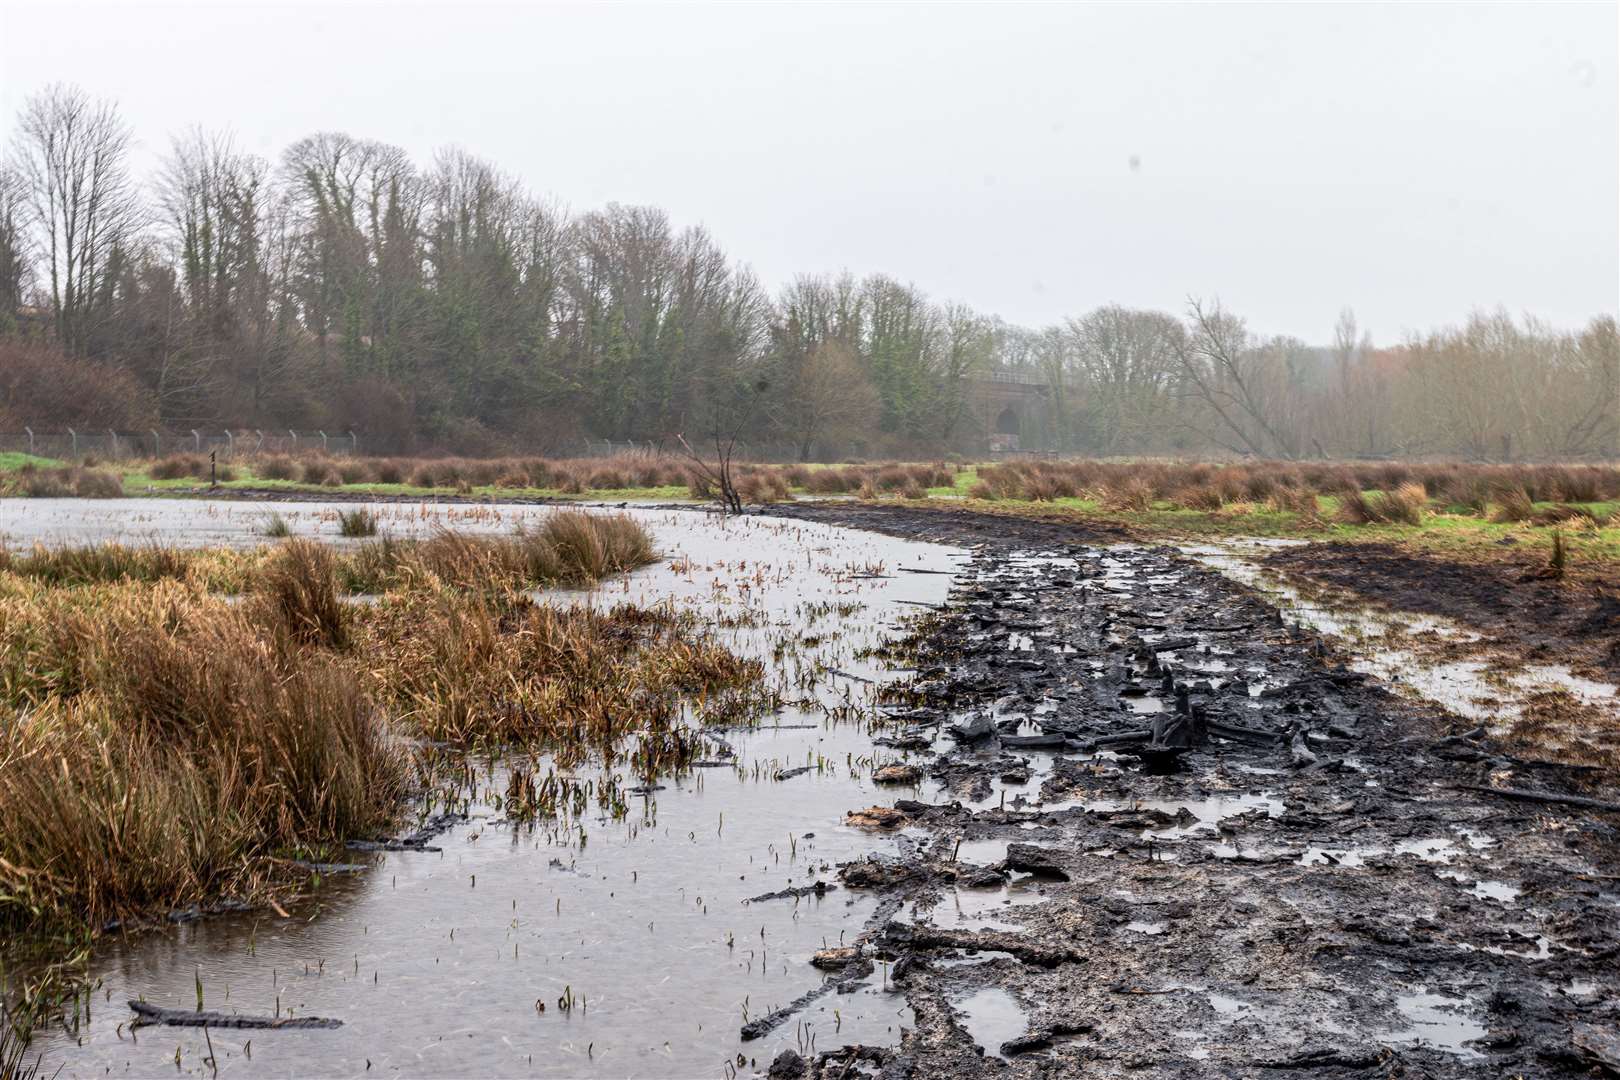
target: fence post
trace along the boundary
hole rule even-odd
[[[194,438],[194,452],[200,452],[200,433],[195,429],[191,429],[191,433]]]
[[[264,435],[262,431],[263,430],[255,429],[257,440],[254,448],[256,453],[262,450]]]
[[[35,437],[32,427],[25,427],[25,432],[27,433],[29,442],[29,453],[31,457],[35,455]]]
[[[109,457],[115,460],[118,456],[118,438],[115,430],[108,428],[108,432],[110,439],[110,448]]]
[[[156,429],[151,429],[151,433],[154,437],[153,452],[153,457],[155,458],[161,455],[161,439],[159,433]]]
[[[234,436],[230,429],[226,429],[225,434],[227,441],[227,450],[228,456],[234,456]]]
[[[287,429],[292,441],[292,452],[296,455],[297,447],[297,442],[298,438],[296,433],[297,432],[291,429]]]
[[[322,441],[322,449],[324,455],[327,451],[328,435],[323,431],[319,431]]]
[[[357,455],[358,451],[358,444],[356,434],[351,430],[349,431],[349,435],[351,442],[351,455]]]
[[[70,435],[72,448],[70,456],[77,457],[78,453],[77,444],[77,432],[69,426],[68,430]]]

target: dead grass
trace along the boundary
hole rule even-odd
[[[441,589],[393,593],[364,614],[366,639],[379,654],[391,658],[387,668],[372,669],[373,690],[418,731],[430,738],[462,744],[520,743],[553,751],[566,766],[594,749],[611,758],[615,744],[633,730],[652,737],[676,724],[684,696],[701,696],[718,707],[729,691],[755,687],[764,674],[756,661],[742,661],[671,612],[621,607],[605,613],[595,608],[558,608],[521,598],[512,603],[467,602],[463,595]]]
[[[120,498],[124,493],[121,475],[108,469],[78,466],[45,469],[39,468],[30,463],[11,473],[0,473],[0,495],[18,496],[32,498]]]
[[[1319,520],[1321,497],[1331,497],[1340,503],[1339,521],[1351,524],[1418,523],[1431,502],[1483,515],[1490,506],[1509,502],[1506,519],[1556,523],[1572,520],[1582,509],[1574,504],[1620,498],[1620,468],[1609,466],[1504,466],[1387,462],[1299,463],[1257,462],[1229,465],[1195,462],[1040,461],[1031,459],[980,465],[971,498],[1041,502],[1075,496],[1092,497],[1108,512],[1135,513],[1154,506],[1227,515],[1244,506],[1297,514],[1307,521]],[[1560,499],[1563,510],[1536,509],[1535,504]]]
[[[366,507],[359,507],[351,510],[340,512],[338,518],[340,535],[347,538],[359,538],[376,536],[379,526],[377,515]]]
[[[4,568],[17,575],[34,578],[52,585],[73,586],[124,581],[150,582],[186,577],[197,560],[189,553],[160,545],[130,545],[107,543],[94,546],[53,548],[38,544],[26,555],[10,556]]]
[[[444,530],[423,541],[383,540],[362,546],[341,561],[339,576],[349,592],[380,593],[408,582],[429,578],[458,588],[478,592],[521,590],[549,586],[585,587],[611,575],[631,571],[656,559],[650,535],[629,515],[558,510],[533,530],[520,530],[506,536],[481,536]]]
[[[257,877],[256,858],[278,848],[337,840],[380,824],[392,812],[405,777],[404,762],[352,669],[314,653],[284,654],[262,635],[246,612],[173,581],[64,591],[29,582],[0,598],[0,631],[6,644],[5,705],[14,713],[0,728],[0,842],[0,924],[81,921],[93,927],[112,914],[180,904],[200,896],[252,891]]]
[[[1535,508],[1530,496],[1523,487],[1514,486],[1497,493],[1493,502],[1494,508],[1490,518],[1498,523],[1528,521],[1534,516]]]
[[[337,561],[329,547],[311,540],[295,539],[282,544],[255,576],[252,610],[275,641],[340,649],[349,644],[346,609],[339,595]]]
[[[1370,493],[1354,490],[1343,492],[1340,497],[1339,514],[1340,520],[1353,524],[1398,524],[1421,525],[1427,501],[1423,485],[1408,482],[1391,491],[1375,491]]]
[[[339,591],[362,555],[296,539],[256,553],[182,553],[123,548],[28,554],[0,564],[0,845],[0,927],[98,927],[108,917],[154,912],[221,895],[253,897],[282,880],[286,852],[324,852],[349,837],[385,830],[413,779],[405,735],[488,746],[511,743],[551,750],[560,762],[631,756],[648,771],[678,765],[693,743],[676,735],[692,714],[733,721],[770,705],[759,663],[740,660],[686,619],[666,610],[553,607],[524,591],[537,579],[586,581],[651,559],[650,539],[630,518],[557,514],[531,533],[485,540],[446,533],[417,545],[387,541],[388,591],[373,604],[344,605]],[[199,566],[232,566],[247,598],[238,604],[209,591]]]

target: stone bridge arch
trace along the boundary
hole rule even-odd
[[[977,449],[998,452],[1055,449],[1051,427],[1051,390],[1047,384],[1030,377],[1012,373],[998,372],[973,381],[970,391],[971,411],[981,440]]]

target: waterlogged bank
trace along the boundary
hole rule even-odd
[[[1590,620],[1596,641],[1582,649],[1527,647],[1527,642],[1552,630],[1527,613],[1475,612],[1477,628],[1432,611],[1401,610],[1402,593],[1376,604],[1363,592],[1313,579],[1314,562],[1303,557],[1303,541],[1236,540],[1218,544],[1184,545],[1181,550],[1203,564],[1263,593],[1289,624],[1332,637],[1349,655],[1348,666],[1473,722],[1522,752],[1542,754],[1576,765],[1620,763],[1620,696],[1610,668],[1592,658],[1603,655],[1601,620]],[[1344,554],[1317,554],[1330,568]],[[1620,648],[1620,636],[1609,636],[1609,645]],[[1478,589],[1486,593],[1493,587],[1487,579]],[[1436,580],[1434,589],[1456,588]],[[1492,569],[1478,569],[1488,579]]]
[[[867,506],[794,506],[779,521],[669,517],[696,531],[673,562],[586,596],[594,602],[679,593],[798,684],[806,672],[836,667],[809,705],[768,730],[719,732],[703,752],[717,767],[670,780],[622,819],[591,804],[531,831],[502,823],[503,766],[473,769],[474,816],[421,851],[387,853],[365,874],[332,876],[291,917],[205,921],[105,957],[97,974],[118,986],[92,1019],[88,1046],[63,1055],[85,1074],[124,1064],[201,1069],[207,1041],[188,1029],[144,1029],[136,1058],[116,1001],[143,981],[170,1007],[194,1008],[199,960],[207,1008],[274,1013],[343,1019],[339,1031],[258,1032],[226,1032],[222,1058],[243,1071],[345,1074],[383,1063],[402,1074],[711,1075],[757,1072],[790,1049],[818,1076],[1048,1076],[1586,1075],[1604,1063],[1618,1014],[1611,945],[1620,927],[1614,815],[1588,806],[1524,803],[1476,787],[1614,798],[1601,775],[1520,758],[1464,720],[1395,693],[1339,642],[1293,624],[1264,596],[1173,549],[1129,547],[1058,524]],[[896,615],[947,599],[948,573],[958,571],[949,611],[930,619],[900,731],[863,732],[850,709],[882,674],[858,649]],[[970,561],[932,547],[899,547],[919,562],[881,555],[889,541],[825,528],[840,521],[977,547]],[[853,968],[824,978],[809,960],[840,945],[859,945]],[[889,763],[920,766],[916,786],[872,786],[870,772]],[[849,826],[844,811],[872,807],[888,838]],[[842,987],[805,1000],[828,977]],[[265,1046],[289,1056],[260,1066]]]
[[[1302,628],[1260,594],[1170,548],[1108,547],[1055,526],[1015,523],[998,539],[981,515],[895,511],[886,523],[864,509],[796,507],[782,512],[833,522],[859,513],[868,527],[983,544],[921,655],[917,736],[934,748],[925,799],[899,803],[907,825],[929,836],[918,856],[846,866],[843,881],[902,906],[882,938],[918,1022],[891,1060],[935,1076],[1474,1075],[1576,1076],[1610,1065],[1620,991],[1612,972],[1612,943],[1620,925],[1613,785],[1598,772],[1522,758],[1474,723],[1390,690],[1378,672],[1355,670],[1353,646]],[[1505,797],[1508,789],[1536,791],[1544,801]]]
[[[878,965],[867,975],[825,974],[807,962],[821,948],[852,943],[866,928],[878,902],[835,885],[837,864],[915,843],[846,826],[843,810],[896,797],[870,780],[872,770],[906,755],[874,748],[867,728],[876,684],[890,675],[870,654],[906,615],[943,600],[958,552],[828,527],[667,511],[638,513],[664,557],[658,565],[590,592],[551,595],[559,603],[672,602],[716,627],[737,652],[766,661],[792,705],[754,728],[721,729],[702,741],[699,768],[644,785],[625,762],[613,771],[629,803],[624,815],[591,799],[529,824],[510,820],[510,769],[578,790],[609,778],[591,765],[559,770],[551,759],[515,755],[442,770],[467,816],[420,850],[348,854],[353,867],[327,867],[283,917],[272,910],[201,919],[154,933],[106,938],[91,963],[92,1013],[75,1035],[42,1035],[35,1045],[67,1075],[149,1072],[205,1069],[210,1039],[220,1069],[256,1075],[445,1075],[717,1075],[794,1047],[809,1052],[846,1042],[896,1043],[911,1014]],[[195,1010],[199,979],[206,1008],[255,1016],[320,1016],[343,1021],[336,1030],[129,1029],[128,999]],[[201,517],[211,542],[258,543],[246,518],[221,527],[225,507],[176,502]],[[845,984],[746,1042],[740,1028],[845,975]],[[819,895],[748,901],[819,880],[835,887]],[[500,530],[531,511],[501,511]]]

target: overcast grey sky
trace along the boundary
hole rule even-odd
[[[167,149],[169,136],[193,124],[233,130],[242,144],[272,158],[300,135],[331,128],[399,144],[425,163],[435,148],[454,143],[493,161],[577,211],[612,201],[661,205],[678,224],[701,223],[773,288],[799,272],[882,271],[1013,321],[1037,326],[1106,302],[1180,310],[1187,295],[1218,296],[1259,330],[1327,342],[1337,310],[1349,304],[1381,343],[1500,304],[1571,327],[1620,304],[1620,84],[1615,3],[1404,5],[619,5],[30,3],[0,0],[0,120],[8,134],[23,97],[54,80],[118,99],[150,162]]]

